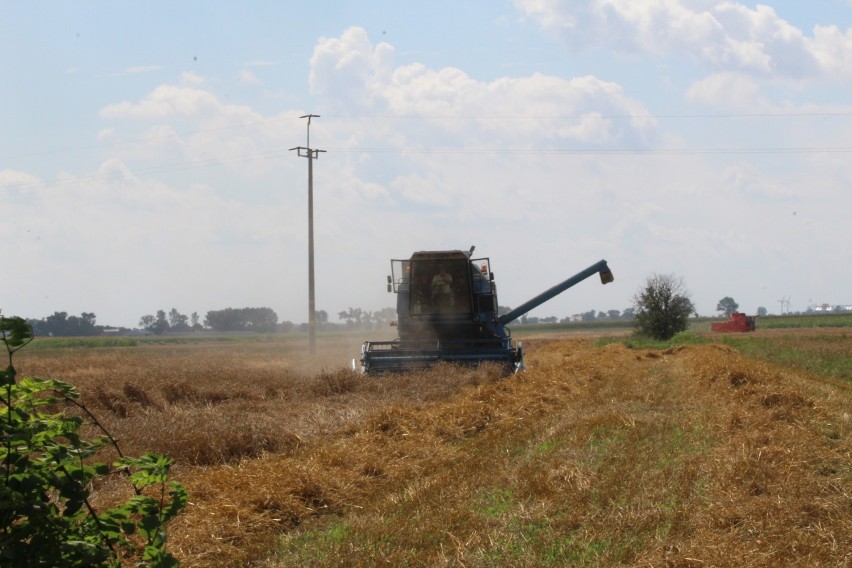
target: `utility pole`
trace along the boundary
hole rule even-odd
[[[300,146],[289,150],[296,150],[299,157],[308,158],[308,253],[309,259],[308,274],[309,296],[308,306],[309,314],[309,354],[316,354],[316,316],[315,293],[314,260],[313,215],[313,160],[318,159],[320,153],[326,150],[315,150],[310,147],[310,127],[312,118],[319,118],[319,115],[307,114],[299,118],[307,118],[307,143],[305,147]]]

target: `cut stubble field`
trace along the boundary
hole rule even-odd
[[[318,357],[304,355],[303,344],[271,337],[254,341],[157,344],[101,349],[38,349],[20,353],[19,372],[64,380],[80,387],[84,400],[128,452],[161,451],[175,458],[174,476],[190,488],[190,505],[170,527],[169,547],[186,566],[373,566],[381,563],[397,566],[849,566],[852,562],[852,394],[849,381],[743,356],[728,341],[638,349],[616,342],[603,346],[589,337],[527,338],[529,371],[505,378],[494,368],[462,369],[441,366],[419,373],[360,378],[346,366],[359,347],[358,336],[320,337]],[[852,338],[835,332],[825,343],[827,353],[852,353]],[[111,483],[97,489],[101,501],[117,498]],[[803,344],[820,342],[810,333]]]

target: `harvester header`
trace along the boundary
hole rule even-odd
[[[467,251],[417,251],[408,259],[393,259],[387,285],[388,291],[397,294],[398,338],[393,341],[368,341],[363,344],[360,362],[362,372],[402,371],[425,367],[440,361],[474,364],[489,361],[504,365],[510,372],[524,369],[523,345],[513,341],[505,325],[596,273],[600,275],[602,284],[612,282],[614,278],[604,259],[531,299],[502,316],[498,314],[497,289],[489,257],[473,258],[474,246]]]

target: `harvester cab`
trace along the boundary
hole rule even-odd
[[[599,273],[603,284],[613,281],[613,276],[605,261],[601,261],[503,315],[498,314],[497,289],[489,258],[474,258],[472,246],[469,251],[417,251],[408,259],[391,260],[391,274],[388,278],[387,290],[397,294],[398,339],[391,341],[366,341],[362,347],[360,365],[362,372],[403,371],[426,367],[440,361],[476,364],[489,361],[504,365],[510,372],[524,369],[524,355],[522,343],[513,341],[505,325],[593,274]]]

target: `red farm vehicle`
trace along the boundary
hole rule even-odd
[[[730,316],[727,322],[711,323],[711,331],[716,332],[742,332],[755,331],[756,327],[756,316],[747,316],[746,314],[739,312],[733,312]]]

